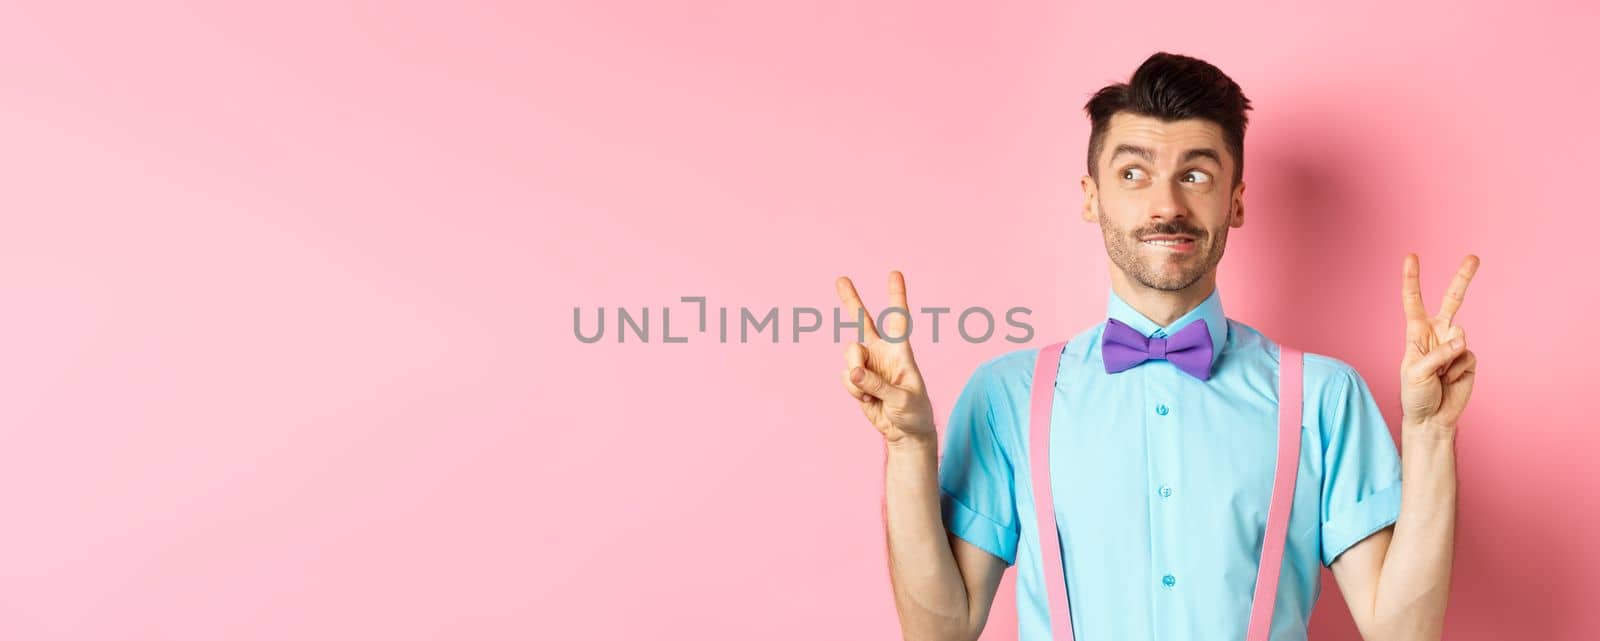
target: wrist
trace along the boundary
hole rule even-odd
[[[1457,426],[1453,424],[1445,424],[1426,418],[1420,418],[1404,417],[1402,421],[1402,435],[1424,437],[1440,439],[1453,439],[1457,431]]]
[[[936,452],[938,444],[936,431],[923,434],[907,434],[892,440],[885,440],[886,449],[891,456],[906,454],[915,455],[923,455],[930,451]]]

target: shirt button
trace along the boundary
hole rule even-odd
[[[1169,412],[1169,408],[1163,404],[1161,404],[1156,407],[1156,411],[1158,415],[1166,416]]]
[[[1158,492],[1161,497],[1165,499],[1172,495],[1172,488],[1164,485],[1159,488]]]
[[[1162,583],[1165,587],[1172,588],[1175,584],[1175,578],[1172,574],[1168,574],[1162,577]]]

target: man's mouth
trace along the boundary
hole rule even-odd
[[[1160,248],[1167,251],[1180,252],[1189,252],[1195,250],[1195,242],[1193,238],[1185,235],[1153,235],[1141,238],[1141,243],[1147,246]]]

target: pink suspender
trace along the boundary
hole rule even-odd
[[[1276,595],[1299,461],[1302,408],[1302,355],[1300,350],[1280,345],[1279,416],[1278,455],[1261,556],[1247,637],[1247,641],[1268,641]]]
[[[1278,456],[1246,641],[1268,641],[1298,466],[1301,428],[1302,354],[1300,350],[1280,345]],[[1030,408],[1030,441],[1029,460],[1049,613],[1050,639],[1073,641],[1072,628],[1049,474],[1049,439],[1055,386],[1065,342],[1058,342],[1042,348],[1034,374]]]
[[[1032,482],[1035,510],[1038,520],[1038,533],[1049,614],[1050,640],[1073,641],[1069,606],[1054,509],[1054,502],[1049,481],[1049,435],[1054,394],[1062,353],[1066,343],[1059,342],[1044,347],[1038,358],[1032,384],[1029,420],[1030,428],[1029,466],[1032,471]]]

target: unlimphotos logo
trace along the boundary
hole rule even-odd
[[[805,306],[788,308],[770,307],[759,311],[742,305],[731,309],[736,319],[730,324],[730,307],[716,307],[716,340],[720,343],[730,343],[730,332],[736,332],[737,343],[750,343],[753,334],[758,342],[768,336],[771,343],[780,343],[782,338],[798,344],[804,335],[819,333],[824,327],[824,315],[819,308]],[[627,343],[631,333],[634,342],[686,343],[698,335],[709,341],[710,309],[705,296],[682,296],[679,301],[697,305],[697,329],[674,335],[671,321],[673,307],[659,307],[659,334],[652,333],[651,308],[642,306],[635,311],[621,306],[614,308],[614,322],[609,325],[617,343]],[[984,306],[966,307],[954,316],[955,333],[969,344],[991,341],[996,332],[996,315]],[[595,307],[591,322],[586,323],[583,308],[573,307],[573,329],[575,338],[583,343],[597,343],[607,338],[607,307]],[[844,310],[834,306],[831,313],[832,343],[840,343],[846,329],[854,329],[854,342],[863,342],[865,335],[865,315],[862,309],[855,310],[854,319],[846,320]],[[1025,307],[1010,307],[1004,313],[1005,324],[1022,332],[1018,335],[1005,334],[1004,341],[1021,344],[1033,340],[1034,330],[1025,320],[1032,310]],[[891,306],[880,311],[874,320],[875,327],[886,328],[885,319],[896,313],[906,318],[906,330],[904,336],[893,336],[880,330],[882,339],[892,342],[908,340],[921,324],[907,308]],[[952,314],[950,307],[922,307],[917,312],[927,317],[930,343],[941,341],[941,317]]]

